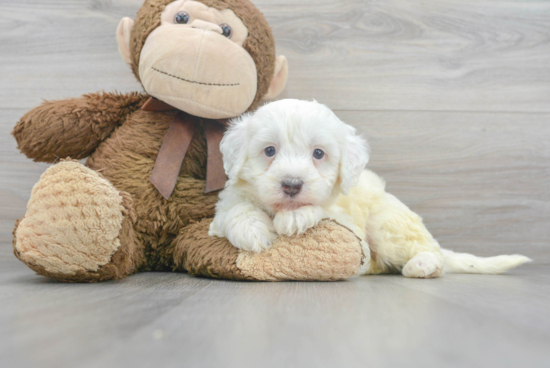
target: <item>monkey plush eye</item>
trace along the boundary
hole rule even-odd
[[[313,157],[319,160],[323,158],[325,154],[321,149],[315,149],[313,152]]]
[[[264,152],[267,157],[271,157],[275,155],[276,151],[276,149],[272,146],[265,148]]]
[[[222,31],[222,35],[228,38],[231,38],[232,32],[231,27],[227,24],[223,23],[225,24],[220,24],[220,26],[223,32]]]
[[[174,23],[179,24],[187,24],[189,21],[190,17],[188,13],[183,11],[177,13],[174,18]]]

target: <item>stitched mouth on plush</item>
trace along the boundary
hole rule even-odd
[[[189,83],[207,86],[231,87],[239,86],[241,84],[239,83],[221,83],[207,82],[195,81],[178,76],[159,69],[155,67],[151,67],[151,69],[157,72],[176,79]]]

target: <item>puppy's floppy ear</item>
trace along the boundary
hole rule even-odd
[[[230,125],[223,138],[220,144],[220,150],[223,156],[224,168],[229,180],[226,182],[226,186],[234,185],[237,181],[241,170],[246,160],[248,141],[248,122],[251,117],[251,114],[243,114],[242,116],[231,121]]]
[[[345,138],[342,144],[342,153],[340,165],[340,189],[345,195],[349,194],[350,189],[358,184],[359,178],[369,160],[369,148],[366,140],[360,136],[356,135],[356,129],[346,124],[345,129]]]

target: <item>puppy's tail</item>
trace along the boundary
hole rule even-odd
[[[510,269],[532,261],[530,258],[522,255],[502,255],[490,257],[480,257],[465,253],[456,253],[445,249],[441,249],[444,259],[444,270],[448,273],[463,273],[486,274],[497,274],[502,273]]]

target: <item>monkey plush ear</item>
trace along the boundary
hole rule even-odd
[[[288,73],[288,64],[285,56],[281,55],[276,58],[274,75],[270,83],[269,89],[262,99],[265,100],[270,100],[275,98],[281,93],[284,88],[286,84]]]
[[[130,37],[134,22],[133,20],[125,16],[119,23],[117,30],[117,39],[119,52],[122,58],[127,64],[131,65],[132,63],[131,59],[130,46]]]

